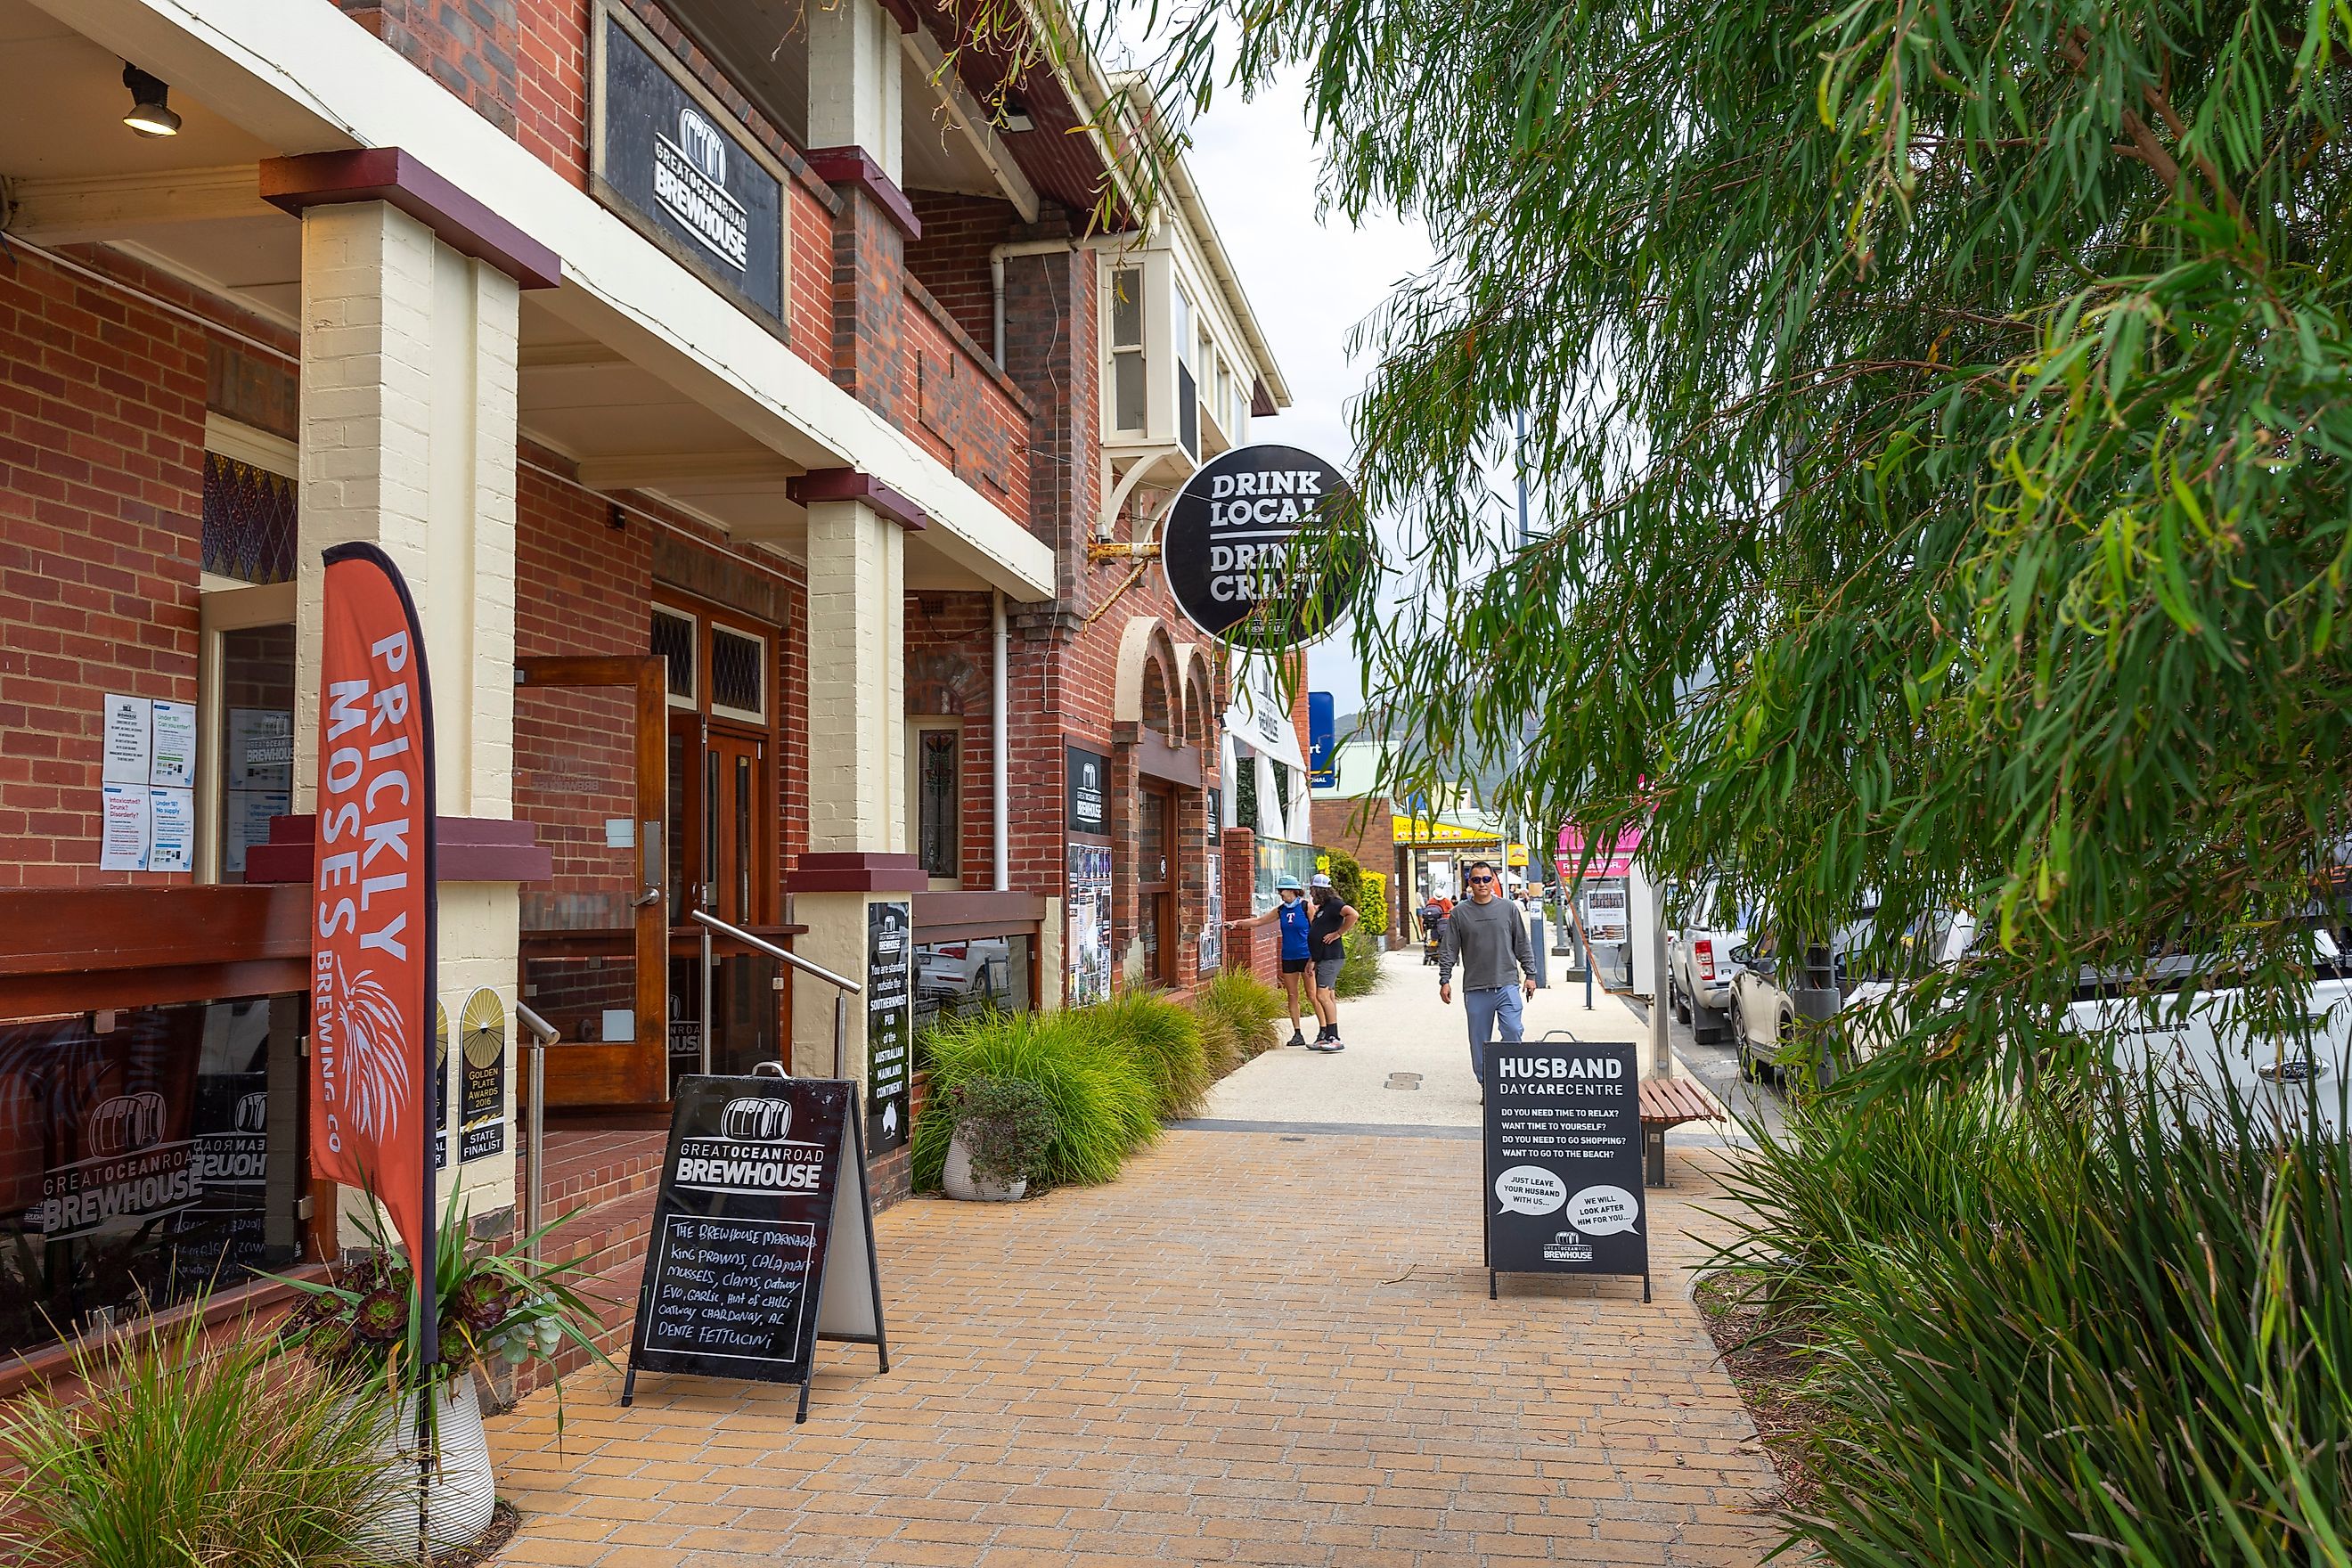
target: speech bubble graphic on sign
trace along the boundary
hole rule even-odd
[[[1633,1194],[1615,1185],[1597,1185],[1580,1190],[1567,1203],[1567,1222],[1587,1236],[1605,1236],[1636,1231],[1641,1210]]]
[[[1559,1211],[1566,1201],[1565,1183],[1557,1175],[1537,1165],[1522,1164],[1505,1169],[1496,1179],[1495,1193],[1504,1210],[1538,1217]]]

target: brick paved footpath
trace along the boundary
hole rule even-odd
[[[1133,1163],[1120,1182],[1004,1207],[918,1199],[886,1212],[877,1225],[894,1369],[876,1376],[871,1350],[826,1344],[808,1425],[793,1426],[793,1388],[647,1374],[628,1411],[601,1370],[568,1378],[562,1437],[545,1391],[491,1426],[501,1485],[526,1520],[501,1563],[626,1568],[741,1568],[770,1563],[971,1565],[1251,1563],[1362,1568],[1524,1563],[1757,1563],[1779,1536],[1759,1505],[1773,1477],[1689,1298],[1690,1270],[1723,1222],[1707,1217],[1706,1151],[1675,1154],[1675,1189],[1652,1194],[1656,1302],[1643,1306],[1637,1281],[1508,1278],[1493,1303],[1479,1262],[1479,1143],[1468,1138],[1177,1131]]]

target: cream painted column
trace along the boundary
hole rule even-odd
[[[869,904],[881,900],[903,900],[927,881],[908,856],[904,674],[904,535],[901,526],[860,500],[827,500],[810,504],[807,544],[809,850],[793,881],[794,920],[809,928],[793,944],[801,955],[864,984]],[[833,1074],[834,987],[803,975],[793,984],[793,1072],[825,1077]],[[866,1082],[866,996],[850,1004],[844,1052],[846,1073]]]
[[[808,7],[804,15],[809,32],[808,147],[816,148],[858,147],[866,151],[894,184],[901,184],[902,125],[900,28],[877,0],[836,0],[830,5]]]
[[[324,548],[362,540],[383,547],[407,579],[422,625],[434,700],[437,815],[444,817],[511,817],[513,626],[516,605],[517,283],[503,273],[449,247],[418,219],[381,202],[313,206],[302,216],[301,392],[297,714],[316,712]],[[444,1200],[462,1172],[469,1211],[481,1216],[515,1204],[516,997],[519,906],[513,881],[440,883],[437,994],[451,1025],[449,1162],[441,1177]],[[461,1024],[468,999],[484,988],[496,994],[507,1031],[503,1151],[461,1163]],[[315,730],[297,720],[295,811],[307,813],[315,804]]]

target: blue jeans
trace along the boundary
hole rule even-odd
[[[1499,1023],[1502,1043],[1519,1043],[1522,1039],[1522,991],[1517,984],[1496,988],[1465,990],[1464,1003],[1468,1024],[1471,1061],[1475,1077],[1483,1087],[1485,1048]]]

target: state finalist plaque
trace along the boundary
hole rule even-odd
[[[1485,1236],[1491,1298],[1502,1273],[1573,1273],[1642,1277],[1645,1302],[1650,1295],[1636,1047],[1627,1042],[1545,1041],[1489,1045],[1485,1086]]]
[[[818,1339],[875,1345],[883,1373],[888,1369],[855,1083],[831,1080],[688,1076],[678,1081],[621,1403],[630,1405],[638,1372],[681,1373],[802,1384],[797,1419],[805,1420]]]

